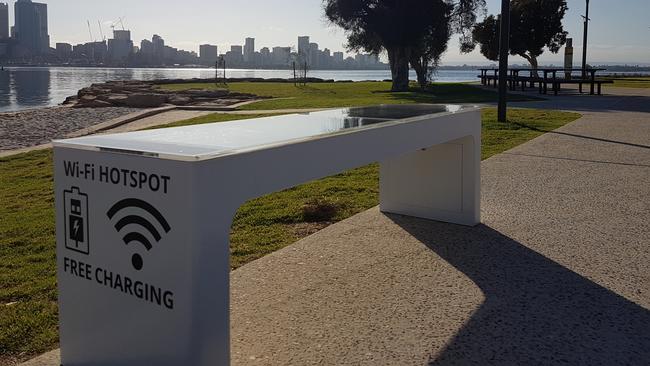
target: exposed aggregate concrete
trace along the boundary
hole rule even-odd
[[[111,107],[103,108],[81,108],[54,107],[14,112],[0,113],[0,151],[17,149],[49,143],[53,139],[62,138],[73,132],[108,120],[141,110],[137,108]]]

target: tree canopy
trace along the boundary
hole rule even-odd
[[[437,61],[446,48],[451,33],[458,32],[464,40],[472,36],[470,32],[477,19],[477,12],[485,7],[485,0],[324,0],[325,14],[330,21],[344,29],[348,39],[348,49],[354,51],[362,50],[376,54],[386,51],[390,64],[394,91],[408,90],[408,74],[410,61],[418,73],[418,80],[424,69],[428,73],[429,67]]]
[[[537,58],[544,52],[544,48],[548,48],[552,53],[557,53],[566,41],[567,33],[563,28],[562,21],[568,7],[565,0],[511,0],[509,49],[511,54],[521,56],[529,62],[532,68],[537,69]],[[471,51],[478,43],[481,54],[490,60],[497,61],[499,56],[499,46],[500,16],[489,15],[481,22],[476,24],[472,32],[472,43],[464,46],[463,51]]]
[[[441,57],[447,49],[447,45],[451,35],[451,30],[445,12],[441,12],[437,14],[440,18],[437,23],[437,26],[432,26],[422,39],[417,47],[413,51],[409,60],[410,65],[416,72],[418,84],[423,87],[432,80],[432,75],[439,63]]]

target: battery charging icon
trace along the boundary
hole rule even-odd
[[[65,210],[64,214],[65,220],[65,245],[68,249],[85,254],[89,254],[88,221],[88,196],[80,191],[78,187],[71,187],[71,190],[64,190],[64,194]]]

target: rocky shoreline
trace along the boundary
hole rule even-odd
[[[96,109],[84,108],[52,107],[47,108],[27,110],[16,112],[10,112],[0,113],[0,151],[19,149],[49,143],[53,139],[62,138],[71,133],[91,126],[141,110],[137,108],[113,107]]]
[[[231,105],[236,103],[264,98],[252,94],[232,92],[225,88],[174,90],[161,89],[157,86],[162,82],[136,81],[111,81],[103,83],[94,84],[89,87],[81,89],[76,96],[67,97],[63,104],[78,108],[126,107],[135,108],[153,108],[167,105],[180,106],[207,106],[218,107]]]

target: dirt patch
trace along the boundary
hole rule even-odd
[[[306,237],[315,233],[321,230],[330,225],[336,223],[332,221],[324,221],[322,222],[307,222],[292,224],[287,225],[290,231],[299,239]]]

